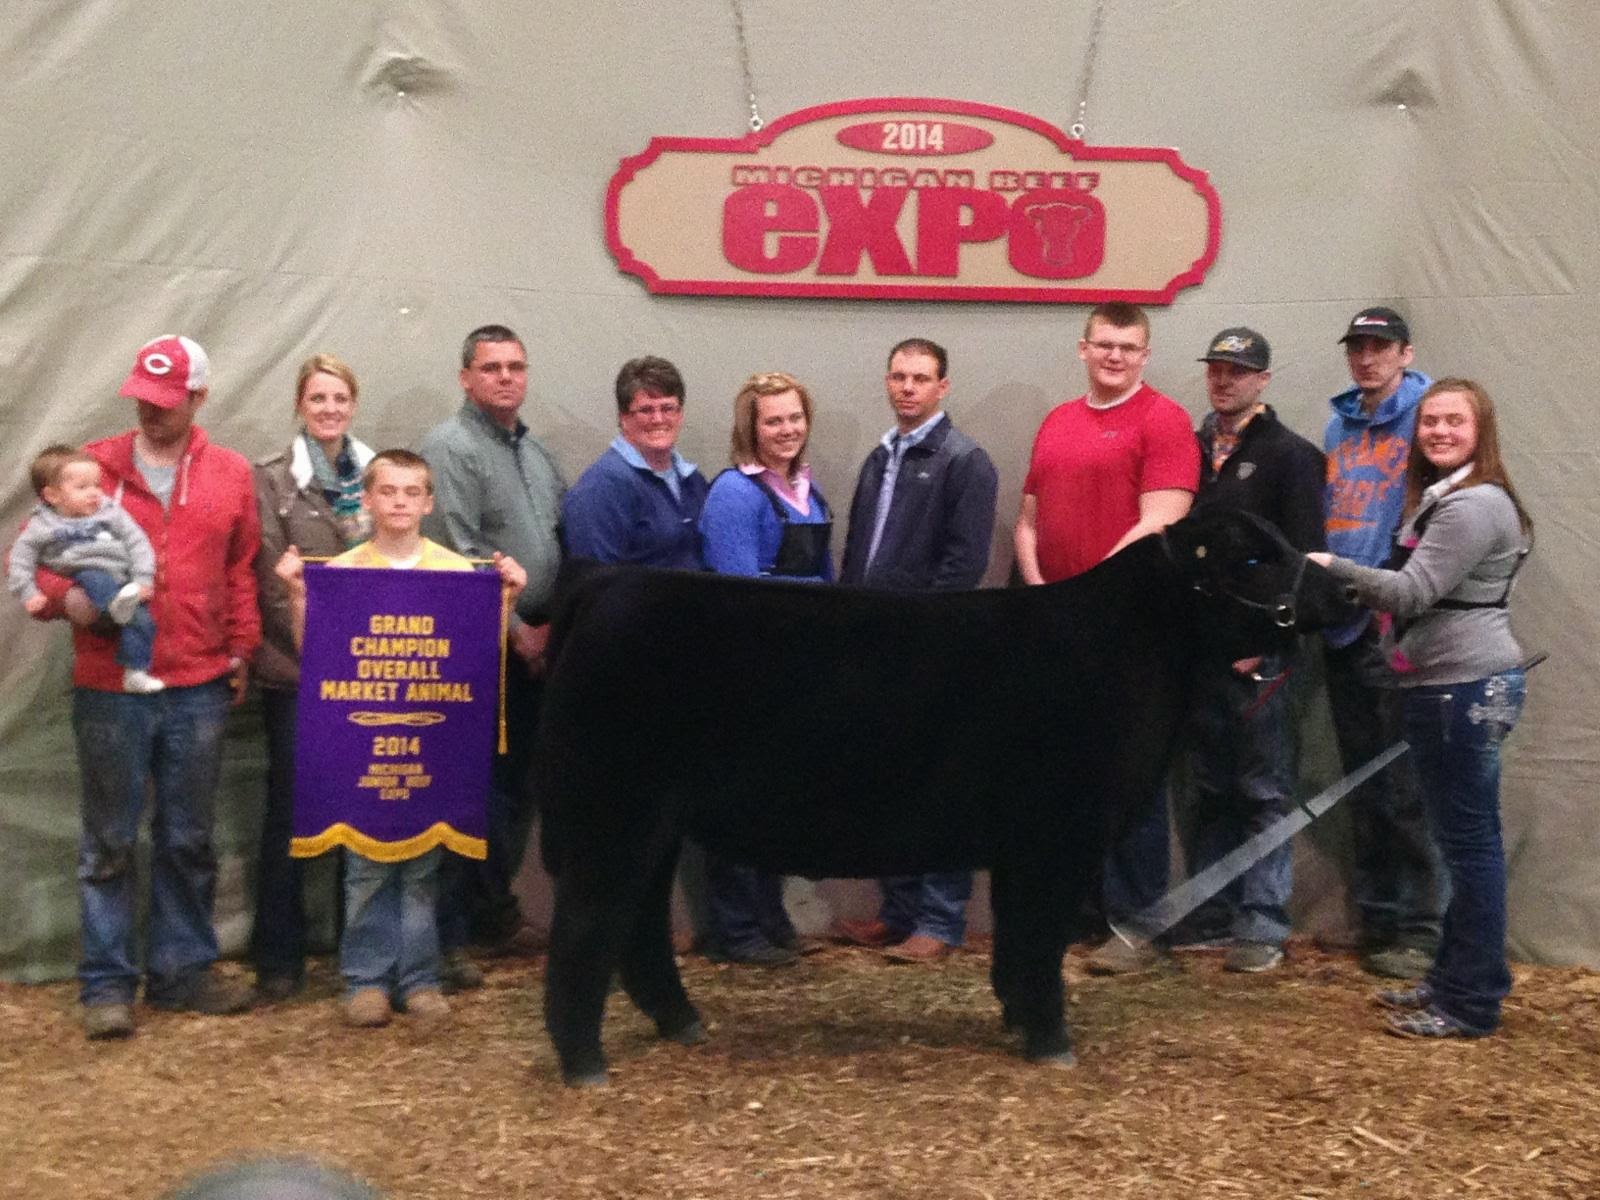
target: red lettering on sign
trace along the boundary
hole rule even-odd
[[[958,274],[960,244],[964,242],[987,242],[1004,235],[1007,225],[1007,207],[1003,198],[993,192],[966,188],[946,188],[918,192],[917,247],[918,275],[954,277]],[[963,221],[963,214],[971,217]]]
[[[816,203],[806,191],[794,186],[775,184],[756,184],[734,189],[724,201],[722,236],[724,254],[729,262],[740,269],[766,274],[781,274],[796,271],[808,265],[816,253],[820,217]],[[768,249],[768,234],[777,234],[771,253]]]
[[[858,270],[862,253],[866,253],[877,275],[915,275],[895,227],[909,191],[905,189],[878,188],[871,191],[866,203],[862,202],[860,192],[852,187],[828,187],[820,190],[820,196],[830,225],[816,269],[819,274],[853,276]]]

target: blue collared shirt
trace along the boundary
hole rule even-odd
[[[880,441],[889,454],[880,486],[874,517],[873,531],[866,562],[869,569],[879,549],[892,502],[895,484],[903,457],[907,450],[919,444],[946,417],[942,409],[914,430],[904,434],[898,433],[898,428],[890,429]]]
[[[680,481],[698,472],[697,465],[686,460],[674,449],[670,452],[671,460],[667,468],[659,471],[650,466],[636,447],[620,434],[613,439],[610,448],[616,451],[629,466],[648,471],[664,482],[676,501],[682,502],[682,490]]]

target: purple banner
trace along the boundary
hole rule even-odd
[[[331,568],[312,565],[306,568],[307,608],[298,699],[292,856],[311,857],[343,844],[378,862],[414,858],[441,844],[469,858],[485,857],[485,803],[496,742],[501,650],[500,579],[492,572]]]

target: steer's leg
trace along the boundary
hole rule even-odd
[[[563,1079],[569,1086],[595,1086],[608,1082],[600,1035],[605,1001],[617,958],[617,946],[628,921],[626,890],[607,879],[583,878],[568,866],[558,875],[545,986],[545,1023],[560,1063]]]
[[[670,851],[655,869],[642,894],[624,949],[621,964],[621,981],[631,1000],[655,1022],[661,1037],[687,1045],[702,1044],[708,1038],[698,1014],[684,990],[672,948],[670,902],[678,854]]]
[[[1022,1031],[1024,1056],[1030,1061],[1070,1067],[1075,1061],[1064,1020],[1064,991],[1061,974],[1068,917],[1066,903],[1074,890],[1062,874],[1071,870],[1070,863],[1044,861],[1031,854],[1024,859],[996,863],[990,876],[994,923],[994,954],[991,976],[1006,1027]]]

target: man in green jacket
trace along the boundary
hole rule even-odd
[[[529,578],[511,617],[506,688],[507,753],[497,756],[488,803],[488,858],[481,864],[451,857],[441,890],[439,919],[442,960],[441,982],[446,992],[479,986],[483,976],[463,950],[469,939],[497,953],[535,948],[538,939],[525,926],[519,903],[512,890],[531,831],[534,807],[527,780],[548,636],[548,609],[560,560],[557,526],[566,484],[550,451],[530,432],[519,416],[527,391],[527,356],[520,338],[506,326],[487,325],[470,332],[463,345],[459,378],[465,399],[457,412],[426,435],[418,448],[435,475],[436,503],[423,528],[424,535],[470,558],[490,558],[497,550],[523,565]]]

